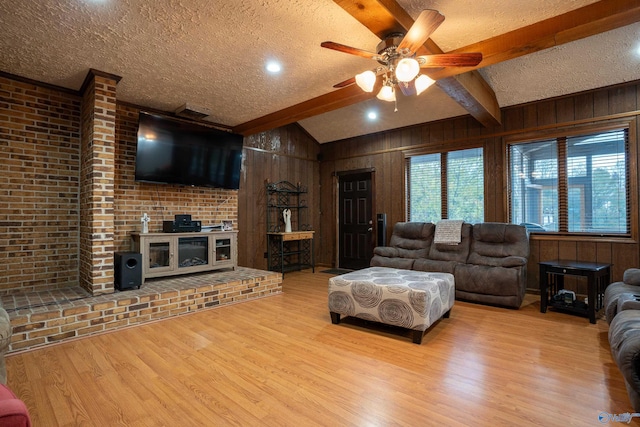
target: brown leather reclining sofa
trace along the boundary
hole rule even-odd
[[[436,225],[432,223],[410,222],[401,222],[394,225],[393,233],[388,246],[375,248],[370,265],[433,272],[445,272],[453,274],[455,279],[456,298],[474,302],[513,308],[519,308],[523,300],[526,289],[526,270],[529,253],[529,243],[528,234],[524,226],[505,223],[488,222],[475,224],[463,223],[461,227],[459,244],[433,243]]]

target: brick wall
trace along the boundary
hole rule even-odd
[[[114,168],[116,89],[117,79],[100,75],[91,71],[83,86],[81,151],[80,210],[80,260],[79,271],[80,285],[94,295],[114,292],[113,254],[114,224]]]
[[[25,308],[10,311],[13,333],[9,352],[20,351],[100,333],[206,309],[274,295],[282,292],[282,274],[240,267],[235,271],[226,271],[209,274],[188,275],[150,281],[141,289],[107,295],[103,295],[32,308]]]
[[[80,144],[80,96],[0,77],[0,294],[17,290],[37,290],[78,286],[78,269],[79,209],[78,196]]]
[[[115,83],[98,79],[103,87],[91,88],[87,85],[82,91],[94,104],[86,112],[84,126],[81,115],[82,97],[78,94],[49,88],[0,76],[0,294],[21,291],[38,291],[89,284],[90,292],[109,292],[113,283],[113,252],[130,250],[129,233],[141,230],[140,217],[145,211],[151,218],[150,231],[161,231],[163,220],[171,220],[175,214],[190,214],[206,226],[225,220],[232,221],[234,229],[238,229],[238,191],[134,182],[138,108],[116,102],[114,110],[104,109],[104,102],[110,106],[115,100]],[[81,134],[88,136],[86,149],[92,149],[96,135],[111,124],[94,121],[104,114],[107,118],[114,113],[115,141],[98,135],[103,153],[94,152],[83,164],[85,192],[94,196],[85,198],[85,208],[92,202],[91,223],[87,215],[81,244],[80,203],[81,179]],[[83,257],[84,267],[80,268],[80,247],[85,248],[90,256]],[[111,227],[101,215],[113,218]],[[89,158],[92,171],[86,169]],[[102,176],[97,180],[91,180],[96,174]]]

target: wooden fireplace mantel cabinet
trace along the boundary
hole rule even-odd
[[[143,284],[145,279],[229,268],[235,270],[237,266],[237,231],[215,231],[211,232],[156,233],[131,233],[131,249],[142,254],[142,266]]]

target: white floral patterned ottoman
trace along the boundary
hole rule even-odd
[[[328,306],[333,324],[339,324],[341,315],[354,317],[413,330],[413,343],[421,344],[424,332],[440,318],[448,318],[455,299],[455,283],[453,274],[434,272],[424,272],[383,267],[372,267],[329,278]]]

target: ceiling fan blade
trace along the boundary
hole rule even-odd
[[[419,56],[415,58],[419,63],[421,68],[436,68],[454,66],[458,66],[462,67],[469,66],[476,66],[482,61],[483,57],[482,53],[452,53],[450,54],[439,54]]]
[[[375,53],[352,47],[329,41],[321,42],[321,47],[327,48],[341,52],[350,54],[371,59],[376,59],[378,55]]]
[[[401,42],[398,47],[398,51],[405,54],[413,53],[426,42],[430,35],[441,25],[445,18],[445,17],[436,10],[427,9],[422,11]]]

